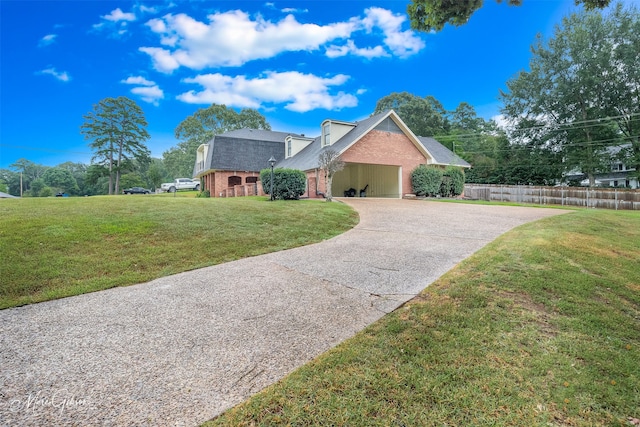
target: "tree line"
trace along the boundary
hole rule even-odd
[[[472,105],[462,101],[454,110],[448,110],[433,96],[420,96],[406,92],[390,94],[377,101],[374,114],[393,108],[416,135],[433,137],[473,166],[465,175],[467,182],[481,183],[549,185],[564,181],[581,171],[593,186],[597,173],[610,172],[612,163],[620,162],[640,173],[640,21],[637,7],[616,4],[609,13],[585,10],[566,16],[548,41],[539,36],[531,49],[530,70],[520,72],[506,83],[507,90],[500,93],[502,115],[506,126],[479,117]],[[243,128],[271,130],[265,117],[253,109],[236,110],[216,104],[198,110],[175,127],[175,136],[179,143],[162,154],[162,159],[151,157],[145,142],[149,139],[144,112],[135,102],[125,97],[103,99],[86,115],[80,129],[94,153],[90,164],[66,162],[54,167],[47,167],[22,159],[0,171],[0,190],[18,196],[22,187],[26,195],[46,196],[61,190],[73,195],[114,194],[131,185],[154,189],[164,181],[192,175],[198,146],[208,142],[216,134]]]

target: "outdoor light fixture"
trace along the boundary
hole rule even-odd
[[[271,168],[270,191],[270,200],[273,201],[274,199],[273,187],[274,175],[274,166],[276,162],[276,160],[272,155],[268,162]]]

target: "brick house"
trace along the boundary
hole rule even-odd
[[[304,197],[321,198],[326,191],[323,171],[318,168],[318,157],[321,152],[330,148],[338,152],[346,167],[334,175],[332,190],[333,196],[342,196],[348,189],[355,189],[357,197],[365,187],[367,197],[401,198],[405,194],[412,192],[410,175],[412,170],[422,164],[445,167],[451,165],[469,169],[469,164],[432,138],[416,136],[392,109],[357,122],[326,120],[321,124],[321,136],[314,138],[307,138],[303,135],[291,133],[244,129],[219,135],[198,148],[194,177],[202,179],[204,184],[203,189],[208,189],[213,197],[221,197],[263,194],[261,186],[258,182],[260,170],[268,168],[268,160],[273,156],[277,162],[275,167],[303,170],[307,176],[307,189]]]

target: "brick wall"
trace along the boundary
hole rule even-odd
[[[359,163],[400,166],[402,169],[402,191],[404,194],[412,192],[411,181],[411,171],[421,164],[427,164],[427,159],[409,139],[407,135],[376,130],[372,130],[360,140],[346,151],[341,157],[344,162],[349,163]]]
[[[246,183],[246,177],[259,177],[259,172],[220,171],[209,173],[203,176],[205,183],[204,188],[210,191],[211,197],[233,197],[236,195],[254,195],[256,183]],[[243,184],[229,187],[229,177],[233,176],[239,176]],[[257,185],[258,195],[265,195],[262,191],[262,185],[258,180]]]

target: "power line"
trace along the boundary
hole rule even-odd
[[[632,113],[593,119],[584,120],[571,122],[572,123],[555,123],[529,127],[526,128],[512,129],[501,127],[497,130],[517,132],[529,130],[545,129],[551,127],[569,127],[583,124],[594,123],[583,128],[594,127],[603,124],[595,122],[608,121],[623,118],[628,118],[639,117],[636,119],[629,120],[633,122],[640,120],[640,112]],[[437,135],[432,137],[439,140],[449,138],[469,137],[476,136],[496,136],[486,132],[475,132],[471,133],[446,135]],[[578,127],[579,129],[583,127]]]

